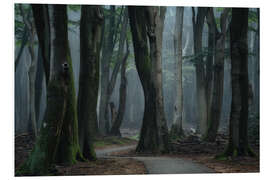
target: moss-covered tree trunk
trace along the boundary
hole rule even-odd
[[[143,88],[145,100],[145,107],[142,126],[140,134],[140,139],[136,151],[146,153],[156,153],[168,151],[168,130],[164,114],[161,81],[162,83],[161,58],[162,35],[164,19],[166,9],[163,7],[150,7],[130,6],[128,9],[134,49],[136,66]],[[149,37],[150,49],[150,55],[147,41]]]
[[[93,145],[94,136],[97,134],[97,111],[96,113],[97,104],[99,81],[99,57],[100,53],[101,31],[102,26],[103,22],[103,14],[102,10],[100,6],[82,6],[81,10],[80,33],[80,73],[79,82],[78,105],[78,111],[79,131],[80,147],[82,151],[84,157],[90,160],[96,159],[96,157]]]
[[[214,54],[213,77],[213,84],[212,97],[210,100],[209,110],[208,117],[208,127],[207,132],[204,138],[205,140],[210,141],[215,141],[218,129],[221,116],[221,113],[223,101],[223,95],[224,73],[224,61],[225,41],[227,29],[227,17],[230,9],[229,8],[225,8],[222,13],[220,18],[220,22],[221,28],[219,32],[218,30],[215,21],[214,12],[213,14],[213,10],[211,7],[209,14],[210,12],[210,18],[214,26],[215,32],[215,50]]]
[[[174,46],[175,66],[175,71],[176,81],[177,85],[175,102],[174,113],[174,118],[170,133],[172,137],[179,137],[183,136],[182,120],[183,108],[183,98],[182,77],[182,37],[183,23],[184,7],[177,7],[176,10],[174,36]]]
[[[229,143],[227,148],[225,152],[225,156],[238,156],[253,155],[248,143],[247,129],[248,119],[248,56],[247,36],[248,26],[248,8],[232,8],[232,17],[230,33],[231,62],[232,92],[232,99],[230,121],[229,139]]]
[[[52,29],[53,33],[52,37],[60,40],[58,41],[54,40],[56,45],[54,46],[53,53],[58,54],[58,53],[63,56],[65,60],[65,64],[62,64],[63,67],[67,66],[66,72],[66,76],[69,77],[67,85],[67,101],[65,114],[62,127],[59,145],[56,157],[55,162],[60,163],[69,164],[73,164],[77,161],[75,160],[83,158],[80,152],[78,133],[77,105],[75,91],[73,73],[72,64],[69,46],[68,37],[67,18],[67,14],[66,5],[54,5],[52,9],[54,9],[52,16],[52,25],[54,28]],[[55,72],[53,68],[51,68],[51,78]],[[56,47],[60,49],[59,51],[55,51]],[[57,67],[54,64],[50,67]],[[59,70],[57,68],[56,72]]]
[[[28,175],[44,175],[49,173],[48,170],[54,161],[56,156],[57,151],[59,142],[63,133],[63,124],[66,124],[65,120],[68,104],[70,97],[69,89],[72,77],[70,73],[70,67],[68,62],[69,56],[68,52],[66,20],[66,6],[62,5],[53,5],[51,10],[52,14],[51,18],[53,31],[52,35],[52,45],[53,49],[52,58],[52,69],[50,78],[47,90],[47,106],[43,122],[41,127],[40,134],[38,137],[34,148],[26,162],[25,162],[17,173],[17,174]]]

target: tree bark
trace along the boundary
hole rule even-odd
[[[50,53],[51,49],[50,36],[50,27],[49,20],[48,5],[36,4],[31,4],[32,8],[35,25],[37,32],[39,43],[39,44],[41,48],[43,60],[43,64],[46,80],[46,85],[48,85],[50,74],[50,61],[51,57]]]
[[[31,60],[31,61],[28,73],[29,81],[29,95],[30,93],[29,102],[30,107],[29,114],[29,119],[30,117],[29,126],[29,132],[33,133],[35,138],[37,137],[37,127],[35,111],[35,88],[34,83],[36,78],[35,74],[36,74],[37,61],[35,56],[34,47],[35,31],[34,26],[31,22],[30,17],[30,13],[26,16],[23,9],[21,4],[20,3],[19,7],[27,33],[29,37],[29,42],[28,49],[30,54]]]
[[[129,49],[128,40],[126,40],[127,51],[125,56],[122,61],[121,70],[121,81],[119,91],[120,91],[119,100],[119,105],[117,115],[115,120],[112,126],[110,134],[114,136],[121,136],[120,129],[124,116],[126,104],[127,88],[126,68],[129,52]],[[126,8],[126,21],[128,21],[128,12]]]
[[[101,68],[100,78],[102,79],[100,81],[101,85],[100,96],[99,117],[99,130],[100,134],[104,136],[104,135],[108,134],[109,130],[108,119],[109,121],[108,113],[108,109],[107,94],[109,81],[110,61],[112,57],[113,51],[115,44],[112,42],[114,42],[115,30],[115,15],[114,17],[115,11],[115,6],[111,6],[110,9],[110,16],[108,26],[105,22],[105,29],[106,31],[106,27],[109,27],[109,31],[107,37],[105,32],[105,35],[103,38],[103,46],[101,62],[100,64]]]
[[[122,28],[120,34],[119,41],[119,45],[116,60],[116,62],[113,69],[109,83],[107,88],[106,101],[105,117],[108,117],[108,109],[111,96],[115,87],[117,76],[121,66],[123,58],[124,50],[124,46],[126,37],[128,22],[128,17],[127,10],[125,10],[124,18],[122,22],[121,19],[122,19],[121,15],[120,15],[118,24],[121,20],[122,24]],[[108,125],[106,126],[110,128],[110,125]],[[109,119],[105,121],[109,122]],[[117,34],[116,32],[115,37]],[[117,28],[117,27],[118,26],[114,27]],[[112,122],[111,124],[113,124]]]
[[[22,166],[19,171],[16,172],[17,175],[43,175],[48,174],[49,168],[55,160],[57,150],[60,139],[63,134],[63,124],[67,123],[64,121],[67,113],[66,112],[68,105],[70,97],[69,89],[72,77],[70,71],[69,73],[70,67],[68,61],[69,55],[68,57],[67,31],[67,27],[66,5],[53,5],[52,10],[52,27],[54,28],[53,37],[52,36],[53,41],[52,45],[54,50],[52,54],[53,73],[49,82],[47,90],[47,106],[44,119],[42,125],[40,133],[33,150],[27,160]],[[76,149],[72,149],[74,153],[77,153]]]
[[[206,84],[205,77],[205,71],[202,53],[202,35],[204,23],[204,20],[207,12],[207,8],[203,7],[202,8],[198,8],[197,16],[195,21],[195,11],[193,7],[192,9],[193,15],[192,19],[193,23],[193,28],[194,48],[194,53],[196,57],[195,67],[196,73],[196,82],[197,106],[198,112],[199,130],[198,128],[199,132],[202,136],[204,136],[207,130],[207,101],[205,85]]]
[[[35,105],[36,119],[38,123],[39,121],[40,109],[40,105],[42,93],[42,87],[44,75],[43,62],[42,64],[43,59],[42,58],[40,45],[38,49],[37,64],[36,76],[35,83]],[[39,130],[39,127],[38,128]]]
[[[232,99],[230,121],[229,139],[229,143],[225,152],[224,156],[237,156],[254,155],[251,150],[248,143],[247,129],[248,121],[248,64],[248,49],[247,42],[248,20],[248,8],[232,8],[232,16],[230,34],[231,61],[232,93]]]
[[[205,140],[210,141],[215,141],[221,117],[221,114],[223,102],[223,97],[224,75],[224,61],[225,41],[227,29],[227,20],[228,14],[230,10],[229,8],[225,8],[221,15],[220,20],[221,29],[220,32],[217,29],[214,17],[213,11],[211,9],[211,20],[215,27],[215,44],[216,44],[214,57],[213,76],[214,76],[213,83],[212,97],[210,100],[209,112],[208,117],[208,127],[207,132],[205,136]]]
[[[128,9],[134,49],[135,57],[135,61],[138,72],[143,88],[145,100],[145,108],[144,112],[143,123],[140,134],[140,139],[136,151],[139,152],[147,152],[152,153],[167,152],[169,148],[168,141],[168,130],[164,114],[163,104],[162,89],[161,53],[162,39],[162,34],[166,9],[163,7],[151,7],[129,6]],[[148,52],[149,49],[147,39],[148,38],[150,46],[150,55]]]
[[[82,151],[84,157],[90,160],[96,159],[96,156],[93,145],[93,140],[97,133],[97,111],[96,113],[99,82],[99,60],[101,37],[101,27],[103,23],[103,12],[100,6],[82,6],[81,12],[80,33],[80,75],[79,82],[78,107],[79,136],[80,142],[80,147]]]
[[[183,23],[184,7],[176,7],[175,25],[174,36],[174,43],[175,69],[175,74],[177,86],[176,93],[175,105],[174,110],[174,118],[173,123],[171,129],[171,135],[179,137],[183,136],[182,120],[183,108],[183,98],[182,77],[182,39]]]

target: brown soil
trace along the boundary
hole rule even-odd
[[[96,161],[90,163],[88,162],[79,162],[74,165],[65,167],[57,166],[56,168],[58,172],[57,175],[123,175],[146,174],[146,170],[143,163],[132,159],[121,158],[113,159],[109,158],[111,159],[99,159]]]

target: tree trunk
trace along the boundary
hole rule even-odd
[[[161,53],[163,25],[166,9],[163,7],[137,7],[132,6],[128,7],[134,49],[135,57],[135,61],[138,72],[143,88],[145,100],[145,107],[143,120],[143,124],[141,129],[140,138],[136,151],[139,152],[147,152],[152,153],[167,152],[169,147],[168,142],[168,130],[164,114],[163,104],[162,89]],[[150,56],[148,53],[148,45],[147,38],[149,39],[150,47]]]
[[[128,17],[127,10],[125,10],[124,19],[123,18],[122,28],[120,33],[119,44],[116,60],[116,62],[113,69],[110,80],[108,85],[106,99],[107,97],[106,102],[105,117],[108,117],[108,109],[111,96],[115,87],[117,76],[121,66],[123,60],[124,46],[126,37],[128,22]],[[120,15],[118,24],[121,20],[121,15]],[[106,121],[109,122],[109,119]],[[111,124],[113,124],[112,122]],[[110,127],[109,125],[108,127]]]
[[[41,47],[43,61],[43,65],[46,79],[46,85],[48,85],[50,74],[50,53],[51,49],[50,36],[50,26],[49,22],[48,5],[35,4],[31,4],[32,8],[35,25],[39,42],[39,46]]]
[[[82,6],[81,12],[80,33],[80,62],[80,72],[78,102],[78,113],[79,131],[80,147],[82,151],[84,157],[90,160],[96,159],[96,157],[93,145],[93,140],[97,133],[97,111],[96,113],[99,82],[99,60],[101,37],[101,29],[103,18],[103,13],[100,6]]]
[[[29,122],[29,132],[33,133],[35,138],[37,137],[37,130],[35,110],[35,88],[34,83],[36,78],[35,74],[36,74],[37,61],[35,58],[34,45],[35,31],[34,26],[29,18],[30,13],[26,16],[22,7],[22,5],[19,5],[19,7],[27,33],[29,37],[29,42],[28,49],[30,54],[31,60],[29,69],[28,73],[29,81],[29,95],[30,93],[29,99],[29,103],[30,107],[29,114],[30,121]]]
[[[205,135],[207,128],[207,102],[206,91],[205,87],[206,87],[205,75],[205,71],[202,53],[202,35],[204,23],[204,20],[207,12],[207,8],[203,7],[204,8],[198,8],[197,17],[195,21],[195,12],[194,8],[192,8],[193,16],[192,21],[193,19],[193,28],[194,48],[194,53],[197,58],[195,63],[196,77],[197,108],[198,109],[199,133],[203,136]]]
[[[230,131],[229,143],[225,152],[225,156],[238,156],[253,155],[253,154],[248,144],[247,128],[248,118],[248,69],[247,65],[248,55],[247,36],[248,26],[248,8],[232,8],[232,15],[230,37],[231,57],[231,61],[232,93],[232,99],[230,121]]]
[[[41,53],[41,49],[39,45],[38,51],[37,64],[36,76],[35,83],[35,109],[36,119],[38,123],[39,121],[40,109],[40,105],[42,93],[42,87],[44,75],[44,71],[42,61],[43,61]]]
[[[65,117],[66,117],[66,111],[69,106],[69,99],[71,99],[69,91],[70,91],[70,84],[73,85],[71,73],[69,72],[71,68],[68,64],[69,59],[67,39],[67,27],[66,5],[53,5],[52,10],[52,27],[54,28],[52,45],[54,50],[52,54],[52,73],[51,78],[48,85],[47,92],[47,106],[44,119],[42,125],[40,133],[33,150],[27,160],[16,174],[20,175],[43,175],[48,174],[48,168],[51,166],[55,159],[58,145],[60,140],[60,137],[63,136],[63,124],[67,124]],[[76,149],[72,149],[74,153],[77,153]],[[70,127],[70,131],[71,129],[74,127]],[[72,131],[71,136],[72,138]]]
[[[108,109],[107,94],[109,81],[110,61],[112,57],[114,46],[116,44],[112,43],[114,42],[115,30],[115,15],[114,17],[115,11],[115,6],[111,6],[110,9],[110,17],[108,25],[105,24],[106,27],[104,28],[109,27],[109,31],[108,36],[105,35],[103,39],[103,46],[101,62],[100,64],[101,68],[100,78],[102,79],[100,81],[101,85],[100,96],[99,117],[99,131],[101,135],[105,135],[108,134],[109,130],[108,123],[109,118],[108,115]]]
[[[225,8],[221,15],[220,20],[221,28],[221,32],[218,32],[215,21],[213,11],[212,12],[211,18],[216,30],[215,31],[215,38],[216,40],[215,45],[216,43],[214,58],[215,59],[213,69],[214,67],[214,72],[213,77],[214,75],[213,84],[213,92],[212,97],[210,102],[208,118],[208,127],[207,132],[205,138],[205,140],[210,141],[215,141],[216,136],[218,129],[221,117],[221,114],[223,102],[223,97],[224,75],[224,61],[225,41],[227,29],[227,17],[229,12],[229,8]]]
[[[121,70],[121,78],[119,98],[119,105],[117,115],[115,120],[112,126],[110,134],[114,136],[121,136],[120,129],[124,116],[126,104],[127,88],[127,87],[126,68],[128,56],[129,55],[128,40],[126,40],[127,50],[126,54],[122,61]],[[126,8],[126,21],[128,21],[128,12]]]
[[[183,21],[184,7],[176,7],[175,27],[174,36],[174,43],[175,69],[176,82],[177,84],[176,95],[174,111],[174,118],[173,123],[171,129],[171,135],[179,137],[183,136],[182,120],[183,108],[183,98],[182,77],[182,41]]]

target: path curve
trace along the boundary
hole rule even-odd
[[[128,150],[133,149],[137,146],[133,145],[132,145],[130,146],[119,147],[113,148],[100,150],[96,150],[97,157],[100,158],[131,158],[140,161],[144,163],[148,174],[183,174],[204,173],[215,173],[215,171],[201,164],[193,162],[189,160],[179,158],[165,157],[151,157],[147,156],[147,157],[142,156],[136,157],[122,157],[110,156],[109,157],[110,153]]]

